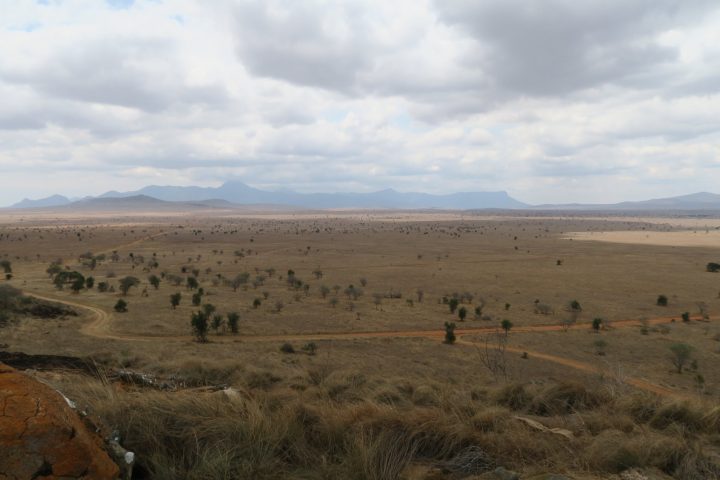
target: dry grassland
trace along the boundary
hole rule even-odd
[[[650,425],[662,402],[694,402],[690,416],[705,414],[720,394],[720,370],[715,368],[720,350],[720,273],[707,273],[706,264],[720,261],[717,220],[704,220],[709,230],[687,231],[689,219],[596,218],[390,212],[318,212],[238,214],[212,210],[196,216],[118,213],[112,215],[0,214],[0,258],[11,261],[13,278],[4,282],[30,294],[72,303],[80,316],[51,319],[24,317],[0,329],[0,341],[8,351],[93,357],[105,369],[127,368],[165,378],[182,378],[187,386],[232,385],[243,399],[221,402],[211,395],[203,406],[185,393],[154,393],[46,372],[47,379],[94,407],[113,425],[131,409],[148,415],[173,405],[180,432],[185,432],[183,405],[207,422],[207,401],[225,415],[282,425],[283,433],[256,423],[257,432],[238,431],[237,446],[262,433],[281,443],[292,437],[291,455],[274,443],[237,468],[239,451],[227,452],[225,463],[213,457],[218,469],[236,465],[228,478],[345,478],[426,478],[427,469],[476,445],[501,464],[529,474],[565,471],[579,478],[602,478],[630,467],[656,468],[676,478],[699,478],[717,449],[720,430],[693,417]],[[186,288],[187,277],[196,277],[205,294],[201,303],[214,305],[219,313],[239,312],[239,334],[231,334],[226,323],[204,343],[194,341],[190,325],[193,289]],[[156,459],[144,461],[145,474],[168,478],[219,478],[207,458],[195,458],[173,475],[163,462],[178,459],[159,450]],[[55,288],[46,270],[57,259],[66,268],[94,278],[95,287],[75,293]],[[484,365],[503,320],[512,321],[501,375]],[[571,384],[584,392],[576,405],[563,394],[565,408],[542,412],[549,389]],[[545,424],[573,431],[572,442],[530,429],[512,417],[518,414],[543,417]],[[328,416],[313,432],[334,437],[299,441],[303,410],[308,419],[324,408]],[[687,343],[694,348],[685,373],[677,374],[671,361],[670,344]],[[155,439],[133,422],[120,427],[137,448],[159,448]],[[529,392],[517,406],[499,398],[513,385],[523,385]],[[656,401],[643,397],[631,380],[646,382],[667,397]],[[605,458],[620,434],[629,460]],[[458,343],[443,344],[445,321],[457,323]],[[118,290],[121,277],[134,276],[142,282],[123,296]],[[462,322],[444,300],[459,297],[468,317]],[[87,252],[106,255],[93,269],[79,257]],[[208,439],[221,446],[221,431],[206,425]],[[670,451],[677,457],[664,463],[650,458]],[[228,282],[245,271],[249,276],[234,289]],[[129,304],[126,314],[112,308],[121,297]],[[171,309],[170,294],[182,294],[180,306]],[[600,333],[590,327],[594,318],[604,319]],[[640,416],[636,402],[646,402],[650,412]],[[148,283],[151,274],[162,278],[157,290]],[[98,292],[98,283],[107,282],[115,292]],[[314,356],[301,348],[310,342],[318,346]],[[326,455],[323,466],[311,466],[316,455]],[[286,341],[296,349],[294,354],[279,351]],[[289,269],[302,284],[288,285]],[[573,313],[568,305],[575,299],[583,310]],[[668,306],[656,305],[659,294],[667,296]],[[345,431],[364,432],[365,437],[346,437]],[[640,447],[656,441],[656,453]],[[682,322],[681,313],[688,312],[694,320]],[[430,414],[433,420],[409,421]],[[451,472],[442,478],[462,478]]]

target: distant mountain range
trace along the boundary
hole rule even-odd
[[[505,191],[489,192],[466,192],[444,195],[411,192],[403,193],[390,189],[367,193],[301,193],[290,191],[267,191],[254,188],[238,181],[229,181],[219,187],[173,186],[148,186],[136,191],[124,192],[111,191],[96,197],[86,197],[80,200],[57,195],[37,200],[25,199],[9,208],[30,209],[57,207],[106,210],[141,207],[167,209],[190,208],[245,208],[252,207],[275,210],[284,209],[444,209],[454,210],[499,209],[565,210],[582,211],[641,211],[664,210],[720,210],[720,195],[704,192],[675,197],[611,204],[577,204],[529,205],[512,198]]]
[[[720,210],[720,194],[704,192],[697,193],[680,196],[646,200],[644,201],[629,201],[612,204],[571,204],[549,205],[538,205],[531,208],[538,210],[566,210],[589,211],[635,211],[658,210],[684,210],[688,211],[703,210]]]
[[[467,192],[444,195],[434,195],[423,193],[402,193],[391,189],[368,193],[301,193],[289,191],[267,191],[254,188],[237,181],[225,183],[218,188],[206,187],[148,186],[136,191],[126,192],[109,191],[96,199],[116,199],[143,196],[168,202],[194,202],[223,201],[236,205],[270,205],[314,209],[358,208],[363,209],[422,209],[426,208],[449,209],[478,209],[491,208],[512,209],[527,208],[527,205],[512,198],[505,192]],[[80,204],[88,199],[74,203],[65,197],[57,195],[39,200],[23,200],[9,208],[37,208],[62,206]]]

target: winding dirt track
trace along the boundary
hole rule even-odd
[[[305,334],[284,334],[231,337],[214,337],[213,342],[218,343],[241,342],[264,342],[330,340],[376,339],[399,338],[422,338],[440,341],[444,339],[444,330],[400,330],[353,332],[324,332]],[[79,329],[82,334],[101,339],[144,342],[150,341],[181,342],[193,341],[193,337],[188,335],[179,336],[155,335],[138,335],[112,331],[111,314],[98,307],[63,298],[32,292],[24,292],[29,296],[48,301],[60,303],[88,311],[92,314],[93,318]],[[529,357],[540,359],[580,371],[599,375],[605,373],[603,369],[591,364],[567,358],[515,347],[507,346],[506,351],[516,353],[527,353]],[[638,378],[624,377],[623,382],[641,390],[664,396],[686,396],[682,393]],[[568,326],[553,324],[514,327],[511,333],[555,332],[567,330],[586,330],[591,327],[586,324],[576,324]],[[461,328],[455,331],[457,338],[456,344],[478,348],[481,344],[465,338],[474,335],[485,335],[497,332],[498,327]],[[675,317],[659,317],[654,319],[641,320],[631,319],[612,322],[612,328],[622,328],[671,323]],[[137,245],[148,240],[168,233],[161,232],[103,251],[105,253]]]
[[[422,338],[440,341],[444,339],[444,330],[391,330],[386,331],[352,332],[324,332],[305,334],[284,334],[231,337],[213,337],[213,343],[269,342],[292,341],[406,338]],[[102,309],[94,306],[53,296],[30,292],[25,294],[44,300],[61,303],[69,306],[86,310],[93,315],[92,319],[79,329],[82,334],[96,338],[126,341],[142,341],[188,342],[193,340],[193,336],[137,335],[112,331],[111,315]],[[527,353],[529,357],[540,359],[584,372],[601,375],[607,372],[603,369],[591,364],[567,358],[515,347],[507,346],[506,351],[516,353]],[[623,382],[636,388],[662,396],[684,396],[679,392],[638,378],[624,377]],[[456,329],[457,344],[478,348],[480,344],[465,337],[494,333],[499,330],[495,327]],[[612,322],[612,328],[622,328],[670,323],[674,317],[659,317],[647,320],[627,320]],[[513,328],[512,333],[551,332],[563,331],[567,328],[559,325],[538,325]],[[569,326],[569,330],[586,330],[590,327],[586,323]]]

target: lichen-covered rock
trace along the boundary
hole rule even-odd
[[[51,479],[66,478],[70,479],[105,480],[118,478],[119,470],[102,447],[102,439],[87,429],[84,424],[59,393],[47,386],[5,365],[0,363],[0,480]]]

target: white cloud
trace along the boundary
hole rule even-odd
[[[616,201],[715,189],[720,179],[720,8],[715,1],[645,0],[591,2],[482,0],[477,1],[225,1],[219,2],[138,0],[120,5],[88,0],[39,2],[0,0],[0,176],[0,205],[57,192],[74,195],[97,194],[109,189],[133,189],[152,183],[215,185],[232,176],[261,187],[318,191],[395,189],[437,192],[504,189],[528,202]]]

